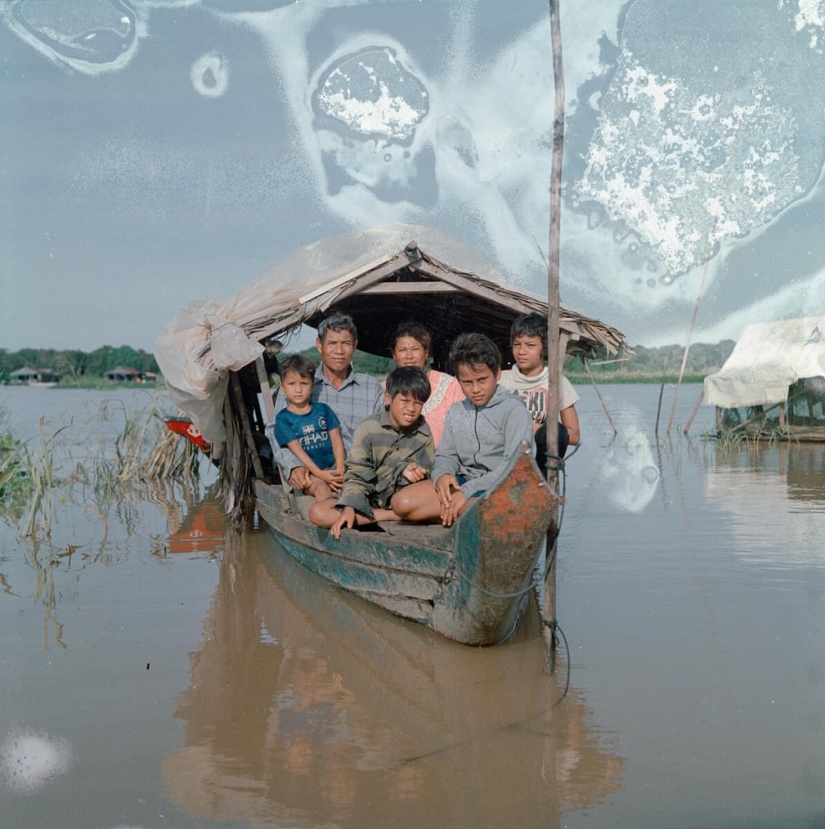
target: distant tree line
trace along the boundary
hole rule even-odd
[[[8,378],[10,373],[24,367],[50,370],[63,377],[101,377],[107,372],[118,367],[129,367],[141,372],[158,372],[158,365],[153,355],[142,350],[136,350],[129,346],[114,347],[106,345],[91,352],[77,350],[27,349],[11,352],[0,348],[0,378]]]
[[[63,377],[101,377],[107,372],[122,365],[143,372],[160,372],[153,354],[124,345],[119,347],[103,346],[91,352],[75,350],[27,349],[11,352],[0,348],[0,379],[8,378],[10,373],[26,366],[53,371]],[[674,345],[650,348],[639,345],[632,347],[632,356],[608,357],[603,354],[589,361],[591,372],[600,377],[614,374],[618,378],[657,378],[679,374],[685,347]],[[698,343],[691,345],[686,366],[686,376],[705,376],[720,369],[732,351],[735,343],[731,339],[715,344]],[[356,351],[353,358],[353,367],[357,371],[380,377],[385,376],[393,366],[392,359]],[[566,376],[575,377],[586,372],[580,359],[574,358],[564,368]],[[308,348],[301,353],[318,363],[319,357],[316,348]]]
[[[591,372],[601,377],[616,375],[617,380],[621,377],[659,379],[663,376],[671,377],[679,374],[684,356],[685,346],[675,345],[648,348],[640,345],[632,346],[633,355],[608,356],[603,353],[588,361]],[[685,367],[685,377],[703,377],[718,371],[730,356],[735,344],[734,340],[725,340],[715,344],[695,343],[690,346]],[[569,376],[586,373],[584,366],[579,358],[574,358],[565,366],[564,373]]]

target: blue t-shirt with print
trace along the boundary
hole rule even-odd
[[[340,423],[334,411],[325,403],[313,402],[308,414],[296,414],[286,409],[281,410],[275,419],[274,434],[279,446],[286,447],[291,441],[298,440],[301,447],[319,468],[323,470],[334,467],[335,460],[329,433],[331,429],[340,428]]]

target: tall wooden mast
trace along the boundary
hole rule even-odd
[[[550,493],[558,494],[559,490],[557,425],[559,412],[559,389],[561,362],[564,355],[560,353],[559,284],[561,198],[565,98],[559,8],[560,0],[549,0],[555,96],[554,103],[552,159],[550,187],[549,247],[548,260],[548,315],[547,322],[548,368],[549,372],[546,428],[547,482]],[[556,543],[558,524],[558,497],[553,508],[555,512],[547,537],[547,569],[544,590],[544,618],[550,624],[544,628],[546,641],[554,655],[556,642]]]

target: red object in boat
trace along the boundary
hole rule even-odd
[[[211,452],[211,444],[204,439],[201,433],[192,421],[186,418],[167,418],[165,421],[167,428],[171,431],[186,437],[199,448],[206,453]]]

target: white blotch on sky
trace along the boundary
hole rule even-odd
[[[341,60],[329,73],[318,92],[316,99],[319,110],[326,115],[339,121],[351,131],[366,136],[379,136],[384,139],[405,142],[410,140],[417,125],[426,117],[428,109],[428,93],[421,83],[405,69],[393,50],[388,48],[372,48]]]
[[[825,24],[825,2],[822,0],[798,0],[798,10],[794,19],[796,30],[801,31],[804,29],[822,29]],[[812,32],[812,38],[817,38],[816,33]],[[816,45],[814,40],[812,47]]]
[[[106,0],[84,0],[80,2],[67,2],[63,0],[38,0],[38,2],[0,2],[0,17],[18,37],[57,65],[87,75],[97,75],[120,70],[129,64],[137,52],[139,40],[147,35],[146,20],[141,16],[117,7]]]
[[[297,193],[355,226],[374,226],[397,220],[432,224],[473,236],[516,282],[539,293],[544,290],[553,98],[552,62],[548,60],[549,24],[546,15],[506,43],[482,44],[477,33],[478,0],[456,0],[439,20],[446,28],[439,60],[422,60],[428,47],[412,36],[399,43],[387,30],[340,27],[326,56],[308,45],[340,17],[326,18],[330,10],[364,4],[360,0],[278,3],[263,11],[222,11],[187,0],[135,0],[127,5],[107,0],[0,2],[0,18],[14,33],[62,67],[92,75],[124,68],[135,54],[156,8],[179,8],[256,31],[272,61],[273,82],[290,109],[284,127],[295,137],[287,158],[242,176],[215,162],[205,179],[184,146],[177,152],[119,135],[78,154],[77,192],[83,196],[101,186],[144,204],[168,203],[179,192],[203,205],[207,215],[234,203],[248,205],[252,188],[258,205],[279,206],[284,193]],[[586,3],[565,25],[568,144],[562,214],[561,298],[572,288],[595,316],[623,312],[621,326],[632,341],[673,334],[672,320],[683,310],[687,321],[701,282],[732,277],[721,265],[729,252],[753,243],[791,205],[809,197],[821,176],[825,119],[809,95],[825,81],[821,44],[825,0],[761,0],[750,5],[749,47],[732,51],[724,35],[739,6],[722,0],[697,19],[676,0],[635,0],[622,17],[622,0]],[[195,91],[208,99],[225,95],[229,81],[227,57],[216,50],[202,55],[188,67]],[[684,16],[675,32],[689,35],[691,48],[661,47],[671,11]],[[745,303],[751,301],[745,276],[735,284]],[[822,283],[805,273],[812,296]],[[782,291],[781,275],[765,291]]]
[[[205,97],[214,98],[222,96],[227,90],[229,83],[229,70],[226,57],[217,52],[211,52],[201,56],[193,63],[190,74],[193,85],[197,92]]]
[[[792,110],[771,102],[770,90],[763,84],[753,84],[751,104],[736,104],[720,94],[713,95],[692,93],[678,78],[658,75],[639,65],[631,54],[623,53],[607,102],[603,102],[599,127],[589,148],[585,173],[575,189],[577,198],[601,204],[611,222],[621,223],[635,233],[646,258],[660,261],[670,274],[684,274],[705,261],[715,243],[747,234],[768,224],[786,206],[797,198],[802,187],[811,185],[802,179],[793,140],[798,127]]]
[[[38,790],[69,769],[72,759],[72,750],[65,740],[41,733],[24,730],[11,731],[0,746],[0,779],[4,787],[18,794],[30,794]]]

